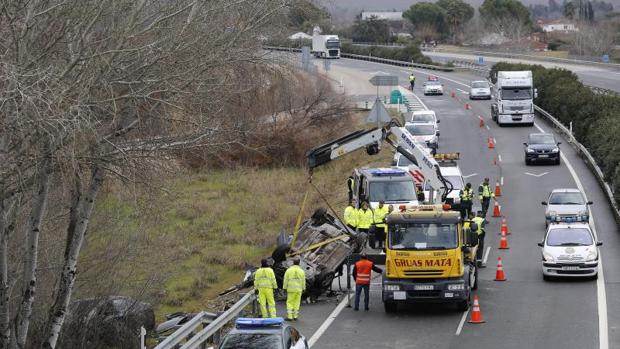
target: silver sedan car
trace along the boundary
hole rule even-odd
[[[588,205],[592,205],[591,201],[586,202],[583,194],[577,189],[570,189],[564,188],[562,189],[554,189],[549,195],[547,201],[543,201],[542,205],[546,206],[545,215],[545,226],[552,222],[560,221],[569,218],[577,222],[589,222],[589,214]]]

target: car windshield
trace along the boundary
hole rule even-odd
[[[549,134],[533,134],[529,135],[529,144],[554,144],[556,143],[554,138],[553,135]]]
[[[549,246],[589,246],[593,244],[592,236],[589,230],[584,228],[559,228],[550,230],[547,236],[547,240],[546,244]]]
[[[278,334],[258,333],[235,333],[227,336],[219,349],[283,349],[281,338]]]
[[[330,49],[340,48],[340,42],[337,40],[328,40],[326,43],[326,48],[332,48]]]
[[[417,166],[418,165],[417,162],[413,162],[413,163],[407,158],[404,156],[402,155],[398,157],[397,166],[402,167],[406,167],[413,164]]]
[[[432,114],[414,114],[411,119],[412,122],[434,122],[435,120],[434,115]]]
[[[409,131],[412,135],[417,136],[425,136],[434,135],[435,133],[435,129],[433,125],[422,125],[418,124],[416,125],[412,125],[406,126],[407,131]]]
[[[438,81],[429,81],[425,84],[427,84],[427,86],[439,86],[442,84]]]
[[[549,205],[581,205],[585,204],[583,197],[579,192],[559,192],[557,193],[552,193],[549,199]]]
[[[408,180],[396,181],[382,181],[370,182],[369,187],[369,200],[373,202],[377,202],[382,200],[386,202],[407,202],[416,200],[415,186],[412,179],[406,179]]]
[[[416,224],[398,224],[394,225],[389,234],[389,244],[391,249],[400,250],[404,250],[411,249],[415,250],[434,249],[452,249],[457,247],[457,240],[456,225],[452,224],[428,224],[418,223]]]
[[[532,97],[532,93],[531,88],[522,88],[516,87],[514,88],[502,88],[501,97],[502,99],[507,100],[520,100],[531,99]]]
[[[488,88],[489,86],[487,82],[482,81],[478,81],[476,82],[472,82],[471,88]]]
[[[462,177],[458,176],[444,176],[445,179],[452,184],[453,188],[453,190],[458,190],[463,189],[464,185],[463,182]],[[425,184],[424,190],[429,190],[433,187],[430,186],[430,182],[426,181]]]

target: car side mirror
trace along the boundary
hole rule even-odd
[[[538,242],[537,244],[539,247],[543,247],[544,246],[544,242],[540,241],[542,242]]]
[[[438,120],[437,119],[437,123],[440,123],[442,121]]]
[[[527,142],[523,142],[523,145],[526,146],[529,144]]]
[[[562,142],[557,142],[557,144],[558,146],[562,144]]]
[[[601,241],[597,241],[596,244],[596,246],[602,246],[603,244],[603,242]]]
[[[548,202],[544,201],[542,202],[541,203],[541,204],[546,206],[548,204],[546,203]]]
[[[587,204],[587,205],[591,205],[594,203],[592,201],[588,201]]]
[[[538,91],[535,87],[534,92],[534,98],[538,98]]]
[[[440,136],[440,131],[438,131],[440,130],[436,131],[436,135],[439,136]]]

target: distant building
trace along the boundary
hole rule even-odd
[[[391,21],[402,21],[403,17],[402,16],[403,12],[400,12],[390,11],[388,12],[362,12],[361,15],[361,19],[364,20],[370,19],[372,17],[376,17],[377,19]]]
[[[290,36],[289,37],[290,40],[299,40],[308,39],[312,39],[312,36],[303,32],[300,32],[293,34]]]
[[[574,24],[565,22],[554,22],[550,23],[542,24],[542,28],[543,32],[563,32],[565,33],[578,31]]]

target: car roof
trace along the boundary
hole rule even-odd
[[[591,228],[589,224],[585,222],[577,222],[565,223],[561,222],[559,223],[553,223],[549,224],[547,231],[549,231],[555,229],[566,229],[579,228],[586,229],[592,232]]]
[[[429,114],[436,115],[435,111],[431,110],[417,110],[419,111],[414,111],[413,110],[412,115],[425,115]]]
[[[439,163],[440,165],[440,171],[442,175],[447,176],[462,176],[460,169],[458,166],[441,166],[441,163]]]
[[[421,126],[428,125],[436,127],[435,126],[437,125],[433,122],[428,121],[414,122],[409,121],[405,123],[405,127],[410,126]]]
[[[558,189],[554,189],[550,192],[553,193],[570,192],[576,192],[581,193],[580,190],[573,188],[556,188]]]

